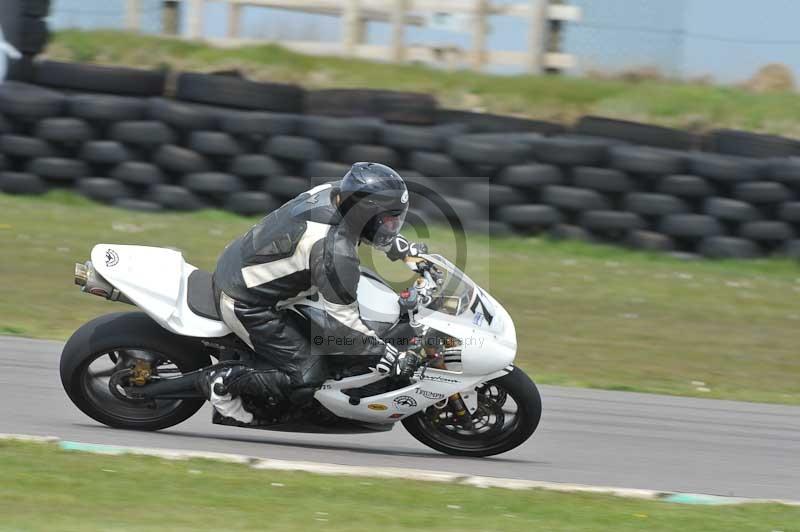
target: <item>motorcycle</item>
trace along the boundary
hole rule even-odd
[[[435,450],[454,455],[481,457],[504,453],[524,443],[535,432],[541,416],[541,399],[535,383],[513,363],[517,347],[514,323],[505,309],[451,262],[437,254],[420,256],[412,286],[398,294],[374,272],[362,267],[357,296],[363,320],[385,341],[393,343],[399,350],[412,349],[420,354],[422,363],[413,376],[400,381],[376,372],[373,360],[351,354],[359,348],[324,333],[323,304],[315,294],[302,295],[284,304],[286,309],[325,357],[328,379],[314,386],[293,390],[292,399],[305,398],[274,405],[243,395],[244,406],[262,421],[256,428],[279,431],[330,433],[364,433],[391,430],[399,421],[414,438]],[[100,316],[81,326],[66,343],[60,359],[61,382],[69,398],[84,414],[110,427],[158,431],[178,424],[195,414],[204,405],[206,397],[195,383],[211,365],[256,364],[255,353],[224,324],[215,301],[211,275],[187,263],[179,251],[163,248],[109,244],[94,246],[90,260],[75,266],[75,282],[86,293],[137,306],[139,312],[121,312]],[[213,423],[225,423],[225,419],[215,413]]]

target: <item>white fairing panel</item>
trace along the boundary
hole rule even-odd
[[[220,337],[229,334],[230,330],[223,322],[205,318],[194,313],[189,309],[187,301],[187,286],[189,274],[197,268],[185,262],[181,253],[171,249],[152,247],[109,244],[98,244],[92,249],[91,260],[97,272],[163,327],[178,334],[199,337]]]
[[[365,320],[373,322],[389,323],[393,324],[397,322],[400,312],[400,308],[398,300],[398,295],[390,288],[378,281],[362,274],[360,278],[357,290],[357,297],[361,316]]]
[[[399,320],[400,308],[398,301],[398,295],[388,287],[376,280],[361,274],[357,291],[357,298],[362,319],[371,322],[382,323],[393,325]],[[298,306],[316,308],[322,310],[326,309],[321,298],[308,298],[308,293],[299,298],[291,300],[285,306],[289,307]],[[311,295],[316,294],[316,289]]]
[[[453,315],[428,309],[420,309],[419,320],[422,324],[442,332],[461,341],[461,360],[460,371],[466,375],[479,375],[497,371],[513,363],[517,348],[516,331],[512,320],[506,310],[493,298],[481,289],[477,289],[467,310],[459,315]]]
[[[371,423],[393,423],[443,401],[455,393],[473,389],[480,383],[505,375],[512,368],[504,368],[494,373],[481,375],[465,375],[460,373],[428,368],[423,375],[419,370],[415,375],[414,382],[405,387],[376,395],[365,397],[356,405],[350,404],[350,396],[341,391],[351,388],[358,388],[385,378],[382,374],[374,372],[338,380],[328,380],[313,396],[326,408],[340,417]]]

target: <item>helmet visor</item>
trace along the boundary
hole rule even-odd
[[[398,235],[403,224],[405,216],[403,215],[399,215],[385,214],[378,217],[379,219],[379,223],[386,231],[391,232]]]
[[[400,213],[385,213],[375,216],[370,222],[365,233],[364,238],[375,247],[381,248],[389,246],[397,235],[399,234],[405,220],[406,212],[404,211]]]

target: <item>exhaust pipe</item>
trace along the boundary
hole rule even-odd
[[[95,269],[91,261],[84,263],[75,263],[74,281],[76,285],[80,286],[82,291],[113,301],[117,301],[133,305],[134,303],[128,299],[125,295],[103,278]]]

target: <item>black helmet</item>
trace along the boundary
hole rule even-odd
[[[360,162],[354,164],[341,181],[339,193],[340,198],[339,209],[344,221],[351,229],[359,234],[361,239],[376,247],[382,248],[390,245],[392,241],[398,234],[404,222],[408,208],[408,190],[401,176],[389,167],[376,163]]]

